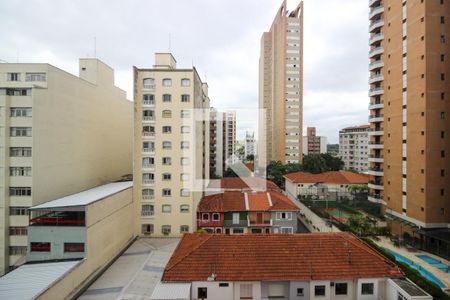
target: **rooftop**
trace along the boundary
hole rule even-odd
[[[368,184],[369,176],[366,174],[361,174],[348,171],[331,171],[317,174],[306,173],[304,172],[299,172],[287,174],[284,177],[288,180],[295,183],[324,183],[347,184]]]
[[[33,299],[37,298],[67,273],[71,271],[81,261],[68,261],[64,262],[28,264],[23,265],[0,278],[0,299]]]
[[[100,186],[81,192],[50,201],[30,208],[30,210],[47,209],[62,207],[85,206],[102,199],[132,187],[134,182],[130,181],[126,181],[124,182],[119,182],[111,183]]]
[[[273,280],[315,280],[387,277],[392,278],[402,278],[405,276],[396,265],[354,236],[348,233],[341,232],[337,233],[279,234],[253,235],[193,234],[185,234],[167,265],[162,278],[162,282],[177,282],[206,281],[213,269],[217,281],[250,281]]]
[[[237,189],[235,190],[242,189],[250,189],[249,184],[251,188],[258,189],[279,190],[280,189],[274,182],[267,180],[263,178],[255,177],[247,177],[243,178],[235,177],[226,177],[216,180],[211,180],[207,188],[216,189]]]
[[[346,130],[364,129],[366,129],[370,128],[370,125],[358,125],[360,126],[355,126],[343,128],[341,131]]]

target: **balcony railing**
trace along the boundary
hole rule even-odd
[[[147,217],[154,216],[154,211],[142,211],[141,214],[141,216]]]
[[[376,16],[384,12],[384,6],[382,5],[378,5],[380,6],[377,6],[371,9],[369,13],[369,19],[371,19]]]
[[[146,90],[154,90],[155,88],[155,84],[145,84],[144,86],[143,84],[143,89]]]
[[[154,137],[155,136],[155,132],[145,132],[144,130],[143,135],[143,136],[150,137]]]
[[[154,179],[143,179],[143,184],[146,185],[153,185],[154,183]]]
[[[155,121],[155,116],[143,116],[143,121]]]
[[[147,169],[154,169],[155,165],[153,164],[144,164],[143,163],[142,168]]]
[[[385,119],[384,118],[383,114],[378,114],[376,115],[370,115],[368,119],[369,119],[369,122],[381,122]]]
[[[376,60],[369,64],[369,71],[372,71],[376,69],[380,68],[384,66],[384,61],[380,59],[378,60]]]
[[[369,38],[369,45],[371,45],[376,42],[380,41],[384,39],[384,34],[382,33],[379,33],[375,34]]]
[[[384,75],[382,73],[379,73],[375,74],[369,77],[369,84],[371,84],[381,81],[385,80],[384,79]]]
[[[370,24],[369,28],[369,32],[371,32],[380,27],[384,25],[384,19],[379,19],[375,21]]]
[[[384,48],[381,46],[374,48],[369,51],[369,58],[373,58],[371,57],[382,54],[384,52]]]
[[[370,97],[384,94],[384,87],[376,87],[369,90],[369,95]]]
[[[142,152],[147,153],[154,153],[155,152],[155,148],[143,148]]]
[[[155,199],[155,196],[153,195],[143,195],[142,198],[142,200],[151,200]]]
[[[155,101],[153,100],[143,100],[143,105],[146,106],[153,106],[155,105]]]

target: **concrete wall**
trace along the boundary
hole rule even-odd
[[[46,291],[39,299],[58,299],[71,298],[129,244],[134,238],[134,229],[133,225],[134,219],[133,209],[132,188],[125,190],[88,206],[86,223],[87,229],[86,258],[82,261],[78,267],[64,277],[57,283]]]
[[[211,281],[213,282],[203,281],[205,282],[192,282],[191,293],[191,300],[201,300],[197,297],[198,295],[198,287],[206,287],[207,291],[208,299],[221,300],[226,300],[233,299],[234,291],[234,282]],[[229,287],[222,287],[218,285],[221,283],[227,283]]]
[[[271,216],[273,222],[272,231],[273,233],[276,227],[281,234],[281,228],[284,227],[292,227],[293,229],[293,233],[296,233],[298,229],[298,221],[297,212],[289,212],[287,213],[291,213],[291,219],[289,220],[277,219],[277,215],[283,212],[273,212],[272,211]]]

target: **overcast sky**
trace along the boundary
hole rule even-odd
[[[196,66],[203,80],[208,82],[212,106],[225,109],[246,108],[245,112],[238,115],[239,138],[248,130],[255,128],[250,111],[258,106],[258,62],[261,33],[268,30],[281,1],[275,0],[131,0],[124,1],[99,0],[22,0],[3,1],[0,11],[0,60],[11,62],[47,62],[75,74],[78,72],[78,57],[94,57],[94,36],[96,40],[96,55],[116,70],[116,84],[127,91],[128,99],[132,100],[132,66],[152,67],[155,52],[169,51],[169,33],[171,37],[170,48],[180,67]],[[304,66],[304,127],[316,126],[319,135],[326,135],[330,142],[337,142],[339,128],[367,123],[368,109],[367,83],[368,15],[367,1],[357,0],[305,0]],[[289,0],[289,6],[295,7],[299,0]]]

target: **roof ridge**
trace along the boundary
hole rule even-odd
[[[209,234],[207,238],[205,238],[202,242],[198,243],[195,247],[193,247],[182,257],[177,260],[179,261],[174,262],[170,267],[166,267],[165,272],[170,270],[181,262],[190,255],[207,241],[211,239],[214,235],[215,234]],[[182,244],[182,240],[186,238],[188,236],[193,235],[195,234],[186,234],[183,238],[178,244],[176,248],[173,253],[177,253],[176,252],[178,248]]]

